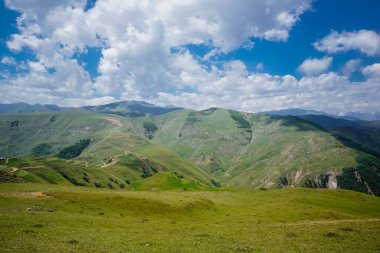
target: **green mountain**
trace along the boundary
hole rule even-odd
[[[122,116],[137,117],[154,115],[158,115],[182,109],[178,107],[172,106],[162,107],[152,104],[141,101],[127,100],[129,101],[122,101],[103,105],[93,106],[86,106],[81,108],[81,109],[93,112],[97,112],[104,113],[114,114]]]
[[[380,157],[380,121],[370,121],[354,120],[350,120],[323,115],[301,115],[303,116],[296,116],[311,122],[328,131],[346,145],[362,151],[366,153],[369,153],[377,157]]]
[[[47,104],[43,105],[37,104],[33,105],[25,103],[19,102],[21,103],[5,104],[0,104],[0,114],[7,114],[22,113],[39,112],[54,111],[58,111],[66,109],[55,105],[51,105]]]
[[[0,140],[0,156],[7,157],[44,156],[40,159],[28,158],[26,162],[21,159],[18,166],[12,166],[12,159],[2,161],[3,166],[7,166],[11,172],[13,167],[19,169],[32,167],[31,173],[35,173],[33,168],[44,166],[49,170],[50,166],[44,157],[56,155],[67,149],[71,149],[82,140],[90,140],[89,146],[84,149],[79,156],[74,159],[75,163],[65,163],[64,167],[70,170],[74,179],[82,184],[94,186],[101,176],[94,176],[90,183],[86,182],[81,179],[84,173],[88,174],[89,169],[102,172],[106,180],[102,180],[103,183],[113,176],[120,182],[127,181],[136,182],[135,187],[144,187],[143,183],[137,181],[153,176],[158,173],[166,173],[168,180],[175,175],[180,183],[188,184],[189,180],[199,186],[210,186],[211,182],[207,174],[197,167],[182,158],[174,152],[162,146],[151,142],[143,136],[137,135],[132,128],[129,119],[114,115],[110,115],[80,111],[67,111],[63,112],[56,112],[25,114],[18,114],[0,117],[0,129],[1,133]],[[63,164],[65,160],[59,160],[55,163]],[[82,173],[81,168],[85,168]],[[81,166],[77,166],[78,162]]]
[[[45,168],[47,173],[58,173],[63,182],[80,185],[110,187],[133,187],[137,189],[152,188],[198,188],[216,186],[262,188],[274,188],[294,186],[303,186],[317,188],[342,188],[380,195],[380,161],[375,155],[336,136],[313,123],[293,116],[278,116],[260,115],[215,108],[202,111],[178,110],[164,114],[139,117],[125,117],[113,114],[79,111],[67,111],[9,115],[0,117],[0,157],[42,157],[40,158],[22,158],[0,162],[3,173],[3,181],[10,180],[38,181],[37,177],[47,182],[61,183],[43,177]],[[58,156],[65,159],[49,158],[53,156]]]

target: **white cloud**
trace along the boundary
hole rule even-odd
[[[374,56],[380,54],[380,34],[373,31],[363,29],[358,31],[349,32],[345,32],[339,33],[335,31],[332,32],[321,40],[316,42],[313,44],[316,49],[323,52],[333,53],[337,53],[344,52],[351,50],[358,50],[363,53],[369,56]]]
[[[6,0],[6,6],[22,13],[17,22],[20,33],[13,35],[6,45],[12,50],[17,52],[25,48],[31,49],[45,72],[38,71],[32,63],[29,69],[29,74],[20,74],[19,80],[29,79],[29,86],[46,86],[47,80],[52,80],[49,85],[52,93],[61,90],[67,91],[66,96],[69,96],[69,88],[73,89],[73,97],[84,86],[89,90],[85,94],[97,94],[101,96],[111,96],[117,98],[140,98],[145,99],[156,96],[159,91],[164,92],[193,85],[205,70],[203,66],[199,66],[198,60],[182,47],[188,44],[205,44],[211,48],[210,53],[204,56],[205,61],[218,54],[232,51],[245,45],[252,45],[249,38],[260,38],[278,41],[286,40],[289,32],[302,13],[309,9],[311,0],[286,0],[276,4],[272,1],[263,1],[227,0],[222,2],[215,0],[198,1],[194,0],[183,1],[171,0],[158,1],[152,0],[98,0],[93,8],[84,12],[85,1],[64,0],[52,1],[33,0],[26,3],[20,0]],[[103,52],[98,67],[99,75],[93,84],[83,68],[73,56],[85,52],[86,47],[99,46]],[[44,82],[33,83],[39,73]],[[60,65],[69,66],[72,72],[68,74]],[[173,52],[173,47],[180,50]],[[55,73],[49,73],[52,68]],[[11,82],[17,82],[16,78]]]
[[[326,71],[331,65],[332,61],[332,57],[324,57],[319,59],[315,58],[308,58],[296,69],[300,72],[308,76],[317,75],[322,73]]]
[[[258,63],[255,68],[257,71],[261,71],[260,72],[264,70],[264,64],[262,63]]]
[[[368,78],[371,80],[380,82],[380,63],[374,63],[376,64],[369,65],[365,67],[362,69],[362,73]]]
[[[326,74],[322,74],[318,76],[304,77],[298,80],[292,76],[273,76],[266,74],[257,74],[251,73],[245,78],[230,75],[225,73],[213,82],[209,84],[210,89],[197,92],[184,92],[177,94],[172,94],[160,92],[158,97],[150,102],[164,104],[175,104],[187,108],[205,109],[213,106],[253,112],[258,111],[279,109],[299,107],[307,109],[312,109],[334,113],[344,113],[351,110],[358,111],[377,111],[380,106],[380,102],[377,97],[380,92],[380,88],[377,82],[374,80],[352,83],[345,77],[332,72]]]
[[[16,65],[17,63],[15,59],[11,57],[5,56],[4,56],[1,61],[2,64],[7,65]]]
[[[375,72],[369,68],[362,72],[369,78],[364,82],[351,83],[348,78],[333,72],[322,74],[330,65],[333,58],[307,59],[299,70],[308,75],[300,79],[290,75],[281,76],[250,72],[242,61],[217,62],[218,55],[251,45],[249,41],[256,38],[277,41],[286,41],[290,31],[302,13],[309,9],[311,0],[286,0],[282,1],[260,0],[228,0],[224,1],[210,0],[199,1],[193,0],[98,0],[93,8],[87,11],[83,9],[86,1],[6,0],[7,6],[23,13],[18,21],[19,34],[15,34],[7,43],[8,47],[16,52],[28,47],[35,55],[36,59],[27,63],[28,70],[0,80],[0,100],[6,102],[20,101],[58,104],[72,106],[113,102],[120,99],[141,99],[162,104],[171,104],[192,108],[204,108],[216,106],[248,111],[255,111],[295,107],[310,108],[329,112],[370,111],[380,107],[375,94],[379,94],[379,85],[374,80]],[[76,55],[85,52],[88,47],[100,47],[101,58],[98,64],[99,76],[92,80],[89,74],[78,62]],[[203,56],[195,55],[185,48],[189,44],[203,44],[211,50]],[[262,65],[258,64],[256,69],[262,72]]]
[[[350,76],[351,74],[359,69],[361,62],[361,60],[359,59],[352,59],[348,61],[347,61],[343,67],[342,71],[345,76]]]

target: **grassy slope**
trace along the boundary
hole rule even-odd
[[[46,143],[52,146],[53,154],[64,148],[73,144],[79,140],[87,138],[91,139],[91,145],[76,159],[82,162],[78,168],[80,175],[87,161],[88,166],[100,171],[92,182],[107,183],[109,175],[113,175],[121,181],[125,181],[123,176],[134,181],[140,179],[140,168],[131,166],[124,166],[118,161],[133,156],[135,160],[147,159],[162,167],[163,171],[176,172],[180,175],[204,185],[210,185],[208,175],[197,167],[183,159],[173,151],[159,145],[152,143],[146,138],[135,133],[133,128],[128,119],[120,116],[78,111],[67,111],[63,112],[36,113],[5,116],[0,117],[0,130],[2,134],[0,140],[3,144],[0,148],[0,155],[11,156],[24,156],[29,155],[34,147],[41,143]],[[18,127],[10,127],[8,123],[18,121]],[[76,175],[75,179],[83,183],[82,176]],[[107,178],[99,180],[105,173]]]
[[[146,178],[142,178],[144,170],[144,161],[130,154],[120,160],[120,164],[105,167],[87,166],[85,162],[76,160],[67,161],[52,157],[50,158],[15,158],[9,159],[8,163],[0,162],[0,183],[9,182],[20,182],[47,183],[51,184],[85,186],[103,188],[119,189],[130,188],[139,190],[156,188],[154,189],[201,189],[205,188],[205,184],[200,184],[192,178],[185,177],[179,172],[173,172],[163,171],[155,173]]]
[[[355,158],[357,155],[355,151],[344,146],[328,133],[311,124],[299,120],[293,117],[281,117],[275,118],[268,116],[260,116],[252,115],[250,120],[253,126],[253,132],[254,138],[252,144],[243,149],[234,161],[235,164],[227,171],[229,184],[242,185],[269,186],[271,183],[278,184],[278,179],[280,175],[289,177],[293,179],[295,184],[302,183],[303,176],[321,173],[328,171],[336,171],[348,167],[358,165]],[[297,172],[301,175],[297,181],[296,176]]]
[[[21,156],[30,155],[34,147],[41,143],[47,143],[52,146],[52,151],[56,153],[63,148],[73,144],[80,139],[88,138],[95,140],[102,137],[108,131],[112,128],[112,124],[108,121],[104,119],[104,115],[80,111],[66,111],[64,112],[50,112],[38,113],[20,114],[4,116],[0,116],[0,154],[3,156]],[[18,122],[18,127],[10,127],[8,122]]]
[[[167,146],[176,151],[185,158],[195,163],[202,168],[217,177],[228,185],[251,186],[265,186],[278,185],[280,176],[296,177],[297,171],[302,172],[300,177],[293,183],[297,184],[301,183],[305,175],[312,175],[331,170],[336,170],[357,165],[355,151],[344,146],[328,133],[309,123],[293,117],[273,117],[264,115],[240,114],[249,124],[252,135],[245,129],[241,128],[232,118],[229,111],[221,109],[202,111],[204,112],[182,111],[153,118],[157,125],[161,128],[159,133],[154,137],[154,141]]]
[[[375,197],[353,192],[338,190],[317,190],[297,188],[281,190],[259,191],[241,190],[219,191],[121,191],[47,184],[0,184],[0,233],[1,251],[33,252],[224,252],[378,252],[380,245],[379,235],[380,231],[380,199]],[[47,196],[37,192],[46,192]]]
[[[165,147],[150,141],[142,134],[132,124],[135,118],[128,118],[116,117],[113,121],[115,127],[104,136],[86,150],[79,158],[80,159],[99,164],[103,159],[113,159],[117,162],[132,153],[142,159],[148,159],[154,161],[165,169],[165,171],[173,172],[177,172],[184,176],[195,180],[205,185],[210,185],[209,177],[206,173],[196,166],[180,157],[177,153]],[[116,167],[121,163],[115,163]]]
[[[91,138],[91,144],[77,159],[124,180],[123,177],[136,181],[141,175],[141,167],[125,166],[122,161],[132,157],[136,161],[149,161],[161,171],[175,173],[204,185],[210,185],[210,177],[216,178],[225,185],[258,187],[277,187],[284,177],[290,185],[303,185],[305,178],[311,178],[329,171],[339,174],[342,168],[352,168],[357,166],[357,152],[339,142],[330,134],[310,123],[294,117],[275,117],[236,112],[214,108],[199,112],[184,110],[158,116],[129,118],[112,115],[75,111],[71,112],[60,112],[38,113],[0,117],[0,126],[2,134],[0,138],[0,154],[29,155],[32,149],[41,142],[45,142],[52,146],[54,152],[73,144],[80,139]],[[18,127],[10,127],[8,122],[20,121]],[[154,126],[147,130],[144,125]]]

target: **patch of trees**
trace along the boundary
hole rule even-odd
[[[189,123],[193,124],[200,121],[197,116],[197,112],[189,112],[187,119],[186,118],[187,123]]]
[[[18,120],[16,121],[7,121],[7,123],[10,128],[14,128],[18,127],[20,122]]]
[[[152,122],[143,122],[143,126],[147,134],[147,137],[150,139],[152,139],[154,135],[154,134],[158,129],[156,125]]]
[[[234,111],[229,111],[230,113],[231,118],[235,121],[238,127],[244,129],[249,129],[251,128],[251,124],[247,121],[241,113]]]
[[[154,132],[158,130],[157,126],[152,122],[143,122],[143,126],[146,131],[149,132]]]
[[[360,154],[357,159],[359,165],[354,168],[348,168],[344,169],[341,175],[337,176],[338,187],[344,189],[352,190],[360,192],[368,193],[372,193],[377,196],[380,196],[380,160],[370,155],[364,154]]]
[[[64,159],[71,159],[76,157],[80,155],[84,149],[88,147],[90,143],[90,139],[83,139],[71,146],[65,148],[59,152],[58,157]]]
[[[52,123],[56,121],[56,116],[54,115],[50,117],[49,122],[50,122]]]
[[[212,179],[210,179],[211,184],[214,186],[219,188],[220,187],[221,187],[220,183],[219,183],[216,181]]]
[[[45,156],[51,154],[52,152],[51,147],[52,149],[52,146],[46,143],[43,143],[39,144],[32,149],[32,156],[37,157]]]
[[[57,170],[57,172],[61,174],[64,178],[74,185],[77,186],[86,186],[85,183],[80,182],[75,178],[67,174],[61,170]]]
[[[210,108],[199,112],[203,115],[209,115],[213,113],[213,112],[217,110],[217,108],[213,107],[214,108]]]

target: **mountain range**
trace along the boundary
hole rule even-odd
[[[342,115],[341,114],[339,115],[329,114],[325,112],[312,110],[308,110],[297,108],[291,108],[289,109],[284,109],[280,110],[268,111],[258,112],[258,114],[278,115],[279,116],[294,116],[315,115],[324,115],[332,117],[340,118],[350,120],[360,120],[369,121],[380,120],[380,112],[349,112]]]
[[[0,156],[5,157],[0,162],[1,169],[0,181],[20,181],[71,184],[98,187],[132,187],[137,189],[156,188],[188,188],[237,187],[260,188],[264,189],[300,186],[316,188],[340,188],[380,195],[380,121],[348,120],[313,111],[303,111],[299,109],[291,111],[295,116],[270,112],[263,114],[256,114],[217,108],[212,108],[200,111],[188,110],[176,107],[161,107],[138,101],[124,101],[100,106],[88,106],[80,108],[63,108],[48,106],[17,104],[6,109],[3,104],[0,111],[5,115],[0,116]]]

